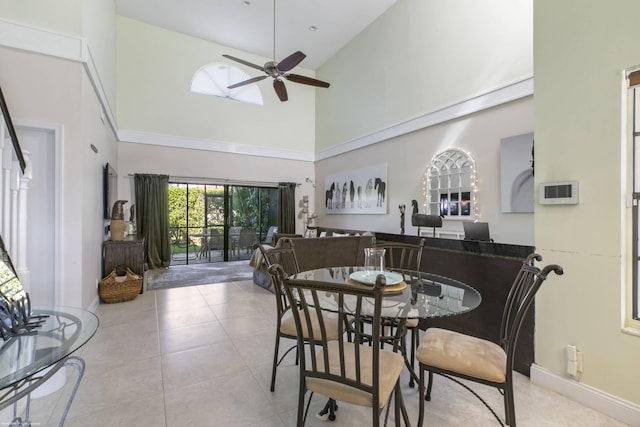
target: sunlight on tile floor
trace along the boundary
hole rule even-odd
[[[97,312],[101,322],[98,333],[79,353],[88,366],[65,425],[76,427],[118,425],[142,427],[206,426],[271,427],[294,426],[297,412],[298,369],[292,352],[278,369],[275,393],[269,391],[275,322],[274,295],[249,281],[244,281],[146,292],[131,302],[99,305]],[[516,375],[516,413],[519,426],[623,426],[626,425],[555,393],[531,384],[526,376]],[[459,386],[436,376],[432,401],[426,404],[426,426],[497,426],[497,422],[481,403]],[[331,423],[317,419],[314,415],[327,401],[321,396],[314,396],[306,426],[366,426],[372,423],[369,409],[340,403],[336,421]],[[70,386],[66,386],[62,391],[33,401],[32,420],[39,425],[58,425],[54,420],[62,414],[62,401]],[[412,424],[416,426],[418,414],[418,391],[408,386],[408,375],[405,371],[402,379],[403,395]],[[476,385],[476,389],[503,417],[502,398],[496,390]],[[5,409],[0,420],[5,425],[11,418]],[[286,339],[281,346],[282,353],[288,348]],[[387,425],[393,425],[392,409]],[[70,371],[67,376],[74,378],[75,372]]]

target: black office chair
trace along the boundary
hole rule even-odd
[[[538,291],[550,272],[562,275],[564,270],[558,265],[548,265],[541,270],[534,265],[535,261],[542,261],[542,256],[533,253],[524,262],[510,290],[503,312],[499,344],[457,332],[436,328],[428,328],[418,348],[420,401],[419,406],[420,411],[418,425],[422,427],[424,419],[424,400],[430,400],[434,372],[440,374],[459,383],[455,377],[495,387],[504,395],[505,419],[508,425],[515,427],[516,421],[513,388],[513,367],[517,341],[521,327]],[[492,413],[501,425],[501,420],[492,408],[478,395],[472,392]],[[425,397],[424,376],[427,371],[429,380]]]
[[[383,275],[378,276],[375,286],[338,284],[319,281],[286,278],[283,270],[277,265],[270,267],[283,282],[289,300],[298,302],[299,310],[293,310],[298,336],[298,345],[301,349],[306,342],[302,337],[309,319],[323,319],[322,298],[334,298],[340,318],[352,317],[354,324],[359,325],[363,317],[363,306],[373,305],[373,315],[367,312],[367,317],[372,319],[371,346],[366,341],[358,328],[353,329],[354,341],[347,340],[345,332],[348,326],[340,322],[337,339],[331,337],[332,326],[320,321],[319,330],[310,332],[309,341],[310,350],[308,360],[300,358],[300,372],[297,426],[304,426],[309,405],[305,408],[305,394],[310,390],[309,404],[314,392],[327,396],[333,401],[339,401],[372,408],[372,426],[379,426],[381,414],[394,392],[395,400],[395,425],[400,426],[401,412],[406,424],[407,418],[399,382],[400,375],[405,364],[402,355],[380,348],[382,293],[385,279]]]
[[[465,235],[464,240],[493,242],[493,239],[490,237],[489,226],[487,222],[483,222],[463,221],[463,228]]]

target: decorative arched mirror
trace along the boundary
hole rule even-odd
[[[477,193],[475,163],[472,157],[464,151],[459,149],[449,149],[436,155],[425,172],[423,185],[426,203],[427,213],[431,215],[439,215],[446,219],[459,219],[474,220],[477,213],[476,191]]]

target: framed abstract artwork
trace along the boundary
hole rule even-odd
[[[350,171],[325,177],[325,196],[324,201],[326,214],[387,214],[386,194],[387,190],[387,164],[381,164],[374,166]]]
[[[534,212],[534,187],[533,164],[533,132],[501,139],[500,154],[501,204],[503,213],[530,213]]]

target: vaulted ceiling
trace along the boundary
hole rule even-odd
[[[311,70],[319,67],[396,2],[395,0],[178,0],[116,0],[116,14],[160,27],[218,43],[273,59],[279,60],[298,50],[303,52],[308,56],[300,65]],[[275,37],[274,32],[274,9],[275,13]]]

